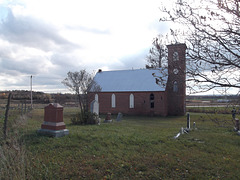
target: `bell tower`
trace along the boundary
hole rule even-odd
[[[166,91],[167,89],[168,107],[168,115],[185,115],[186,109],[186,104],[185,102],[186,96],[186,48],[187,48],[185,44],[173,44],[167,46],[168,50],[168,77],[167,86]]]

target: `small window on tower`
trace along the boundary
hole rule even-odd
[[[173,86],[173,92],[178,92],[178,85],[177,81],[174,81]]]
[[[174,52],[173,55],[173,59],[174,61],[178,61],[179,60],[179,56],[178,52]]]

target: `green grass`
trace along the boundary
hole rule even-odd
[[[191,122],[196,122],[197,130],[193,130],[188,134],[181,135],[177,140],[173,138],[179,131],[181,127],[186,127],[186,117],[148,117],[124,116],[123,121],[106,124],[97,125],[75,126],[71,125],[70,120],[71,115],[75,113],[77,109],[64,108],[64,120],[70,133],[69,135],[61,138],[52,138],[38,135],[37,131],[40,127],[43,120],[43,109],[35,109],[30,115],[25,125],[20,127],[20,139],[25,145],[25,178],[30,179],[123,179],[227,179],[237,179],[240,175],[239,167],[240,145],[240,137],[230,128],[223,128],[218,126],[200,113],[191,113]],[[112,119],[117,119],[114,115]]]

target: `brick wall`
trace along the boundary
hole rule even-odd
[[[167,107],[166,102],[167,104],[166,92],[132,92],[134,93],[128,92],[114,92],[116,93],[108,92],[100,92],[96,94],[98,94],[99,106],[99,111],[101,114],[105,114],[109,112],[113,114],[118,114],[116,113],[120,112],[124,114],[135,115],[157,115],[166,116],[168,111],[167,112]],[[116,107],[114,108],[111,107],[111,100],[112,94],[115,94],[116,100]],[[133,94],[134,96],[134,108],[130,108],[130,95]],[[154,108],[150,108],[150,95],[153,94],[154,96]],[[89,102],[93,102],[96,93],[90,93],[88,94],[89,98]]]
[[[186,106],[185,102],[186,96],[186,60],[185,56],[186,46],[185,44],[176,44],[172,45],[168,45],[168,73],[169,73],[168,77],[167,88],[166,88],[168,103],[168,115],[184,115],[186,110]],[[178,52],[179,60],[175,61],[173,59],[173,54],[174,52]],[[173,89],[174,82],[177,82],[177,92],[174,92]],[[174,69],[178,69],[178,73],[176,74],[174,73]]]

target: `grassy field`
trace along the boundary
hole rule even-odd
[[[224,107],[206,107],[208,106],[204,107],[205,106],[199,107],[198,106],[192,107],[187,107],[187,111],[190,112],[206,113],[214,113],[227,114],[231,114],[231,110],[232,111],[234,106],[229,106],[231,105]],[[237,111],[239,111],[239,107],[235,107]]]
[[[94,179],[238,179],[240,175],[240,170],[239,166],[240,160],[240,137],[233,131],[231,125],[227,128],[220,127],[199,113],[191,113],[191,122],[196,122],[197,130],[193,130],[188,134],[181,135],[177,140],[173,138],[179,131],[181,127],[186,127],[186,117],[147,117],[125,116],[121,122],[114,121],[113,123],[97,125],[75,126],[71,125],[70,120],[71,115],[75,113],[77,109],[69,108],[64,108],[64,120],[70,132],[70,135],[60,138],[52,138],[38,135],[37,131],[40,127],[43,120],[43,109],[35,109],[26,117],[15,120],[17,125],[13,126],[16,112],[10,112],[11,129],[18,129],[11,132],[9,136],[16,137],[17,140],[8,140],[7,145],[2,142],[0,152],[1,157],[12,162],[6,163],[8,161],[1,160],[1,170],[0,179]],[[12,170],[4,171],[4,168],[9,168],[12,167]],[[230,119],[230,114],[224,117]],[[1,117],[0,128],[3,122]],[[112,119],[117,119],[114,115]],[[5,113],[2,111],[1,116]]]

